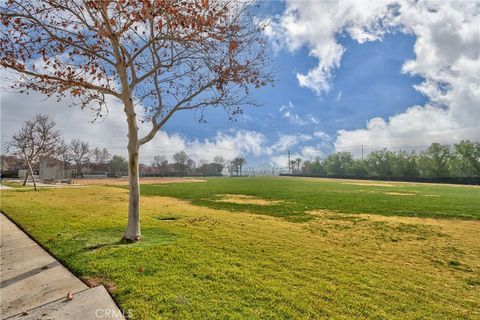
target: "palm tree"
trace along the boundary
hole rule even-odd
[[[295,159],[295,163],[297,166],[297,174],[300,173],[300,166],[303,160],[301,158],[297,158]]]
[[[296,162],[295,160],[290,160],[289,167],[290,165],[289,172],[291,169],[291,173],[293,174],[295,170]]]

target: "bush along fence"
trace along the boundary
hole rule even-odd
[[[281,173],[280,176],[304,177],[319,178],[342,179],[370,180],[377,181],[391,181],[408,182],[431,183],[457,184],[472,185],[480,185],[480,177],[410,177],[412,178],[404,177],[376,177],[366,176],[344,175],[326,175],[304,174],[295,174]]]

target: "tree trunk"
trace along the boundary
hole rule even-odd
[[[83,178],[82,168],[81,163],[80,165],[77,161],[76,163],[76,166],[77,178]]]
[[[139,152],[138,131],[135,112],[131,103],[125,105],[125,111],[127,115],[128,129],[128,160],[129,169],[128,167],[129,179],[129,200],[128,219],[128,223],[124,238],[125,240],[133,242],[140,240],[141,233],[140,230],[140,213],[139,202],[140,198],[139,173]]]
[[[28,166],[30,174],[31,175],[34,187],[34,191],[37,191],[36,181],[34,176],[33,169],[30,163],[28,163]],[[28,178],[28,173],[27,176]]]
[[[25,178],[22,185],[25,186],[26,186],[26,182],[27,183],[30,172],[28,170],[25,175]]]

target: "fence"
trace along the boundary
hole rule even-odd
[[[408,182],[431,183],[457,184],[470,185],[480,185],[480,177],[437,177],[433,178],[419,177],[413,178],[381,177],[367,177],[363,176],[343,175],[319,175],[297,174],[292,174],[280,173],[280,176],[291,176],[304,177],[319,178],[342,179],[372,180],[375,181],[391,181]]]

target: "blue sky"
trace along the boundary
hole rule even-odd
[[[286,166],[286,154],[289,149],[295,157],[310,159],[336,151],[351,151],[356,157],[364,144],[367,151],[385,147],[391,149],[422,150],[433,142],[452,144],[464,139],[480,142],[480,4],[476,2],[416,2],[401,0],[367,1],[262,1],[255,11],[258,20],[269,20],[265,33],[270,47],[269,53],[276,81],[274,87],[265,87],[254,92],[254,98],[262,107],[247,107],[237,121],[230,121],[226,112],[217,109],[206,111],[206,123],[198,123],[199,114],[194,112],[177,113],[157,135],[155,139],[141,148],[141,162],[149,163],[155,155],[164,155],[170,158],[176,151],[186,151],[197,162],[202,159],[211,160],[219,154],[228,160],[240,155],[248,159],[249,166],[266,169],[272,166]],[[48,114],[56,121],[66,140],[78,138],[88,141],[92,147],[105,147],[115,154],[126,155],[126,124],[121,105],[113,100],[109,108],[111,112],[106,120],[92,124],[92,115],[79,109],[67,108],[68,101],[58,103],[52,99],[46,100],[39,94],[24,95],[3,91],[1,97],[1,127],[2,145],[34,112]]]
[[[387,118],[403,111],[414,104],[424,104],[428,99],[422,94],[415,90],[413,86],[422,82],[422,77],[401,73],[403,63],[414,57],[413,47],[415,42],[415,36],[398,33],[387,35],[383,40],[360,44],[346,35],[338,36],[338,40],[346,49],[341,66],[335,72],[331,91],[320,96],[308,88],[304,88],[299,85],[296,75],[297,72],[305,73],[316,65],[316,59],[310,56],[308,48],[304,47],[294,52],[282,51],[276,52],[271,48],[270,53],[273,58],[272,68],[274,72],[276,81],[274,87],[264,87],[255,92],[255,100],[262,106],[245,108],[243,116],[232,122],[226,113],[215,110],[207,110],[206,123],[198,123],[198,114],[192,112],[177,113],[165,127],[167,132],[179,132],[188,139],[209,139],[218,131],[227,131],[232,128],[258,131],[264,134],[268,140],[273,141],[283,134],[311,134],[317,131],[322,131],[333,137],[340,128],[349,130],[364,127],[368,119],[375,117]],[[287,109],[290,113],[298,116],[300,120],[296,122],[284,116],[284,112],[280,112],[281,106],[294,105]],[[292,151],[298,151],[301,145],[293,146]],[[307,120],[313,117],[317,123]]]

